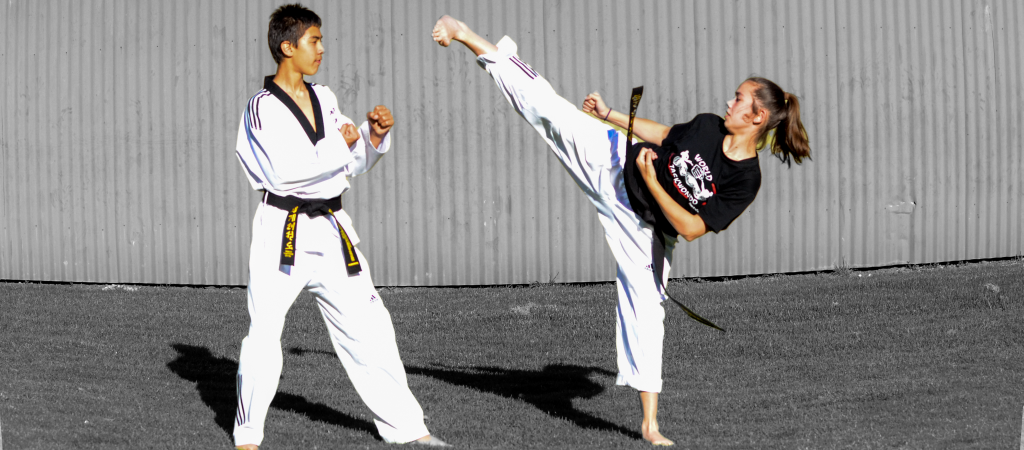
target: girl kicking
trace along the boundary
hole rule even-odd
[[[669,126],[637,117],[633,130],[643,143],[626,142],[626,137],[604,122],[626,128],[630,116],[608,108],[598,93],[587,95],[581,111],[556,94],[548,82],[518,57],[516,44],[506,36],[494,45],[474,33],[465,24],[447,15],[437,21],[432,33],[434,40],[446,48],[454,40],[470,49],[516,111],[534,127],[597,209],[609,246],[617,263],[617,385],[628,385],[639,391],[643,414],[641,432],[644,439],[655,445],[674,445],[660,433],[656,416],[658,395],[662,388],[662,360],[664,329],[664,287],[678,235],[691,242],[709,231],[722,232],[754,199],[762,182],[757,151],[770,141],[771,152],[785,162],[800,162],[810,154],[808,138],[801,122],[798,99],[764,78],[750,78],[741,84],[728,104],[725,117],[702,113],[686,123]]]

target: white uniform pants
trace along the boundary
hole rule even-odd
[[[304,215],[298,217],[297,249],[295,263],[289,274],[281,271],[279,263],[285,211],[262,203],[255,214],[250,259],[250,277],[247,294],[251,322],[248,335],[242,341],[237,381],[238,397],[234,435],[236,445],[262,443],[264,423],[282,371],[282,350],[280,340],[287,311],[303,288],[310,291],[315,298],[328,329],[332,344],[354,387],[373,414],[379,434],[387,443],[404,443],[427,435],[422,409],[408,388],[407,379],[395,340],[395,334],[390,316],[372,282],[365,257],[356,250],[363,269],[359,275],[348,276],[336,227],[329,217],[310,218]],[[349,231],[351,220],[341,210],[338,218]]]
[[[623,174],[623,166],[627,148],[624,135],[598,120],[584,113],[556,93],[548,82],[518,58],[516,44],[506,36],[497,44],[498,52],[479,56],[477,61],[492,77],[511,105],[545,140],[574,180],[597,208],[607,242],[617,262],[617,286],[618,294],[616,332],[618,373],[617,384],[630,386],[640,391],[660,392],[662,387],[662,361],[664,330],[663,294],[656,285],[652,267],[652,242],[654,230],[632,211],[625,189]],[[677,239],[666,239],[663,286],[671,266],[671,256]]]

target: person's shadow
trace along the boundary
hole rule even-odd
[[[236,408],[236,377],[238,366],[237,361],[214,356],[207,348],[178,343],[170,345],[179,353],[177,357],[166,365],[170,370],[182,378],[196,383],[196,388],[202,401],[215,413],[215,422],[232,438]],[[351,416],[320,403],[312,402],[301,396],[277,391],[270,407],[304,415],[311,420],[366,432],[376,439],[380,440],[375,426],[372,422]]]
[[[602,393],[606,388],[588,378],[592,374],[615,376],[614,372],[596,367],[585,367],[574,365],[555,364],[546,366],[543,370],[521,370],[486,367],[454,368],[441,366],[425,367],[406,367],[406,373],[413,375],[424,375],[453,384],[480,391],[521,400],[534,406],[550,416],[566,419],[580,427],[586,429],[617,432],[635,439],[642,439],[640,433],[579,410],[572,406],[573,399],[583,399],[592,398]]]

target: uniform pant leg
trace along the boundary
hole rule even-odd
[[[357,275],[348,277],[340,253],[325,255],[331,262],[322,266],[322,272],[316,274],[309,288],[316,298],[330,335],[332,344],[358,394],[373,413],[380,436],[388,443],[402,443],[414,440],[429,434],[424,422],[422,409],[410,390],[395,338],[395,333],[390,315],[372,282],[366,258],[356,249],[363,271]]]
[[[290,275],[279,271],[279,255],[263,243],[280,244],[280,223],[276,229],[271,224],[266,227],[261,226],[262,211],[258,209],[254,223],[253,241],[250,251],[250,276],[247,292],[248,309],[251,321],[248,334],[243,340],[240,353],[237,377],[237,404],[234,433],[235,445],[252,444],[261,444],[264,436],[264,426],[270,405],[276,393],[283,365],[283,358],[280,340],[287,312],[308,279],[308,272],[301,268],[309,264],[297,265]],[[277,230],[277,240],[265,240],[265,234],[271,235]]]
[[[664,293],[654,278],[652,246],[655,230],[632,211],[623,181],[623,173],[626,156],[625,137],[620,133],[610,133],[606,136],[610,144],[611,165],[599,178],[598,191],[603,195],[592,199],[597,207],[608,245],[617,263],[616,285],[617,289],[616,322],[616,338],[618,374],[617,384],[630,386],[640,391],[660,392],[662,388],[662,372],[665,311],[663,307]],[[666,285],[671,267],[672,257],[677,238],[667,238],[661,285]]]
[[[630,217],[618,223],[610,217],[602,216],[601,220],[604,226],[608,243],[617,262],[616,348],[618,369],[617,384],[630,386],[640,391],[660,392],[662,388],[662,371],[665,311],[663,305],[663,294],[656,284],[652,267],[651,242],[653,230],[638,220],[634,226]],[[671,248],[667,248],[663,278],[663,284],[670,269]]]
[[[600,196],[598,175],[610,165],[610,159],[608,133],[611,127],[584,113],[571,103],[557,94],[549,83],[516,55],[517,47],[511,39],[505,37],[497,43],[498,52],[481,55],[477,58],[477,63],[489,73],[506,99],[513,107],[541,136],[576,182],[593,201]]]
[[[630,386],[640,391],[657,392],[662,391],[662,373],[665,312],[660,297],[653,283],[646,280],[653,275],[642,268],[619,266],[617,271],[616,340],[618,373],[616,384]]]
[[[505,36],[497,45],[499,51],[479,56],[478,63],[490,74],[508,102],[543,138],[573,178],[597,207],[609,246],[618,264],[617,276],[618,296],[616,330],[619,373],[618,384],[631,386],[641,391],[660,392],[662,385],[661,378],[665,312],[661,304],[663,297],[654,280],[651,250],[653,230],[632,211],[624,187],[622,170],[626,147],[625,136],[584,113],[556,93],[547,81],[515,55],[516,45]],[[670,249],[666,249],[667,253],[664,275],[668,273]]]

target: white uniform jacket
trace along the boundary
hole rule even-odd
[[[330,199],[345,193],[351,187],[347,178],[367,172],[391,146],[390,132],[386,135],[377,149],[371,145],[369,123],[363,122],[359,127],[359,139],[349,148],[339,130],[345,124],[355,124],[352,120],[340,113],[336,96],[327,86],[307,83],[316,123],[315,131],[296,103],[268,75],[262,89],[250,99],[241,119],[236,146],[236,154],[253,188],[284,196],[293,196],[306,199]],[[301,215],[298,226],[301,232],[296,243],[298,252],[321,252],[318,248],[323,238],[337,242],[338,231],[328,217],[311,218]],[[281,228],[286,212],[263,203],[254,218],[253,251],[257,239],[277,236],[276,241],[266,243],[270,250],[280,243]],[[348,233],[353,245],[359,243],[350,219],[343,210],[334,214]],[[259,233],[260,224],[266,225],[267,233]]]

